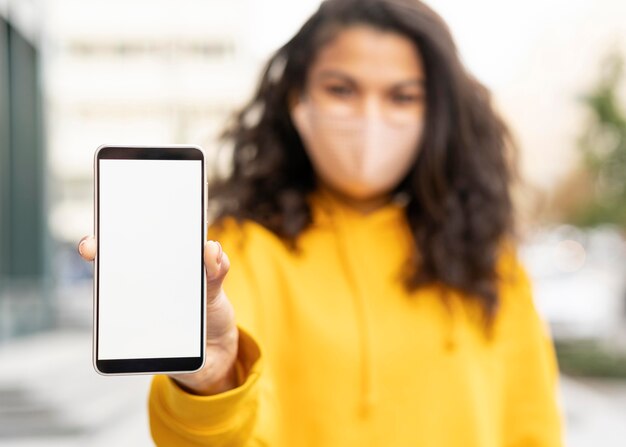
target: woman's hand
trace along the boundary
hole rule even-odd
[[[230,268],[230,261],[219,243],[215,241],[207,241],[204,248],[204,258],[206,278],[206,309],[207,319],[205,364],[201,370],[195,373],[170,375],[183,389],[194,394],[209,395],[226,391],[237,386],[237,376],[235,366],[238,343],[238,335],[233,308],[222,288],[223,281]],[[96,255],[96,242],[94,236],[86,236],[78,243],[78,251],[84,260],[93,261]]]

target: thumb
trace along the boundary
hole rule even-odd
[[[230,267],[230,262],[220,243],[216,241],[209,240],[205,243],[204,252],[204,260],[206,276],[206,289],[207,303],[210,303],[220,292],[223,281]]]

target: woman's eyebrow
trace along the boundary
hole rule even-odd
[[[421,78],[417,78],[415,79],[411,79],[399,82],[399,83],[394,84],[393,88],[398,88],[416,86],[423,88],[427,87],[426,86],[426,82],[425,79]]]
[[[320,72],[317,77],[322,80],[326,78],[340,79],[351,84],[358,85],[358,81],[346,74],[340,71],[329,69]],[[394,84],[392,87],[394,89],[415,86],[424,88],[426,84],[425,79],[421,78],[417,78],[404,80]]]
[[[327,69],[322,71],[318,74],[319,79],[330,78],[340,78],[340,79],[352,84],[357,84],[357,81],[348,75],[342,72],[334,70]]]

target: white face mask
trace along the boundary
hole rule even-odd
[[[389,192],[396,186],[408,172],[416,157],[422,132],[422,122],[417,120],[415,122],[391,124],[381,117],[337,117],[332,114],[322,113],[310,100],[301,100],[292,111],[291,118],[300,135],[310,159],[319,177],[332,187],[351,197],[359,199],[369,198]]]

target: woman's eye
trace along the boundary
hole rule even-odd
[[[338,85],[331,85],[326,87],[326,91],[335,96],[341,97],[345,97],[350,95],[352,93],[352,89],[350,87]]]
[[[404,104],[416,103],[422,101],[423,97],[423,95],[415,94],[394,94],[392,97],[393,101],[397,103]]]

